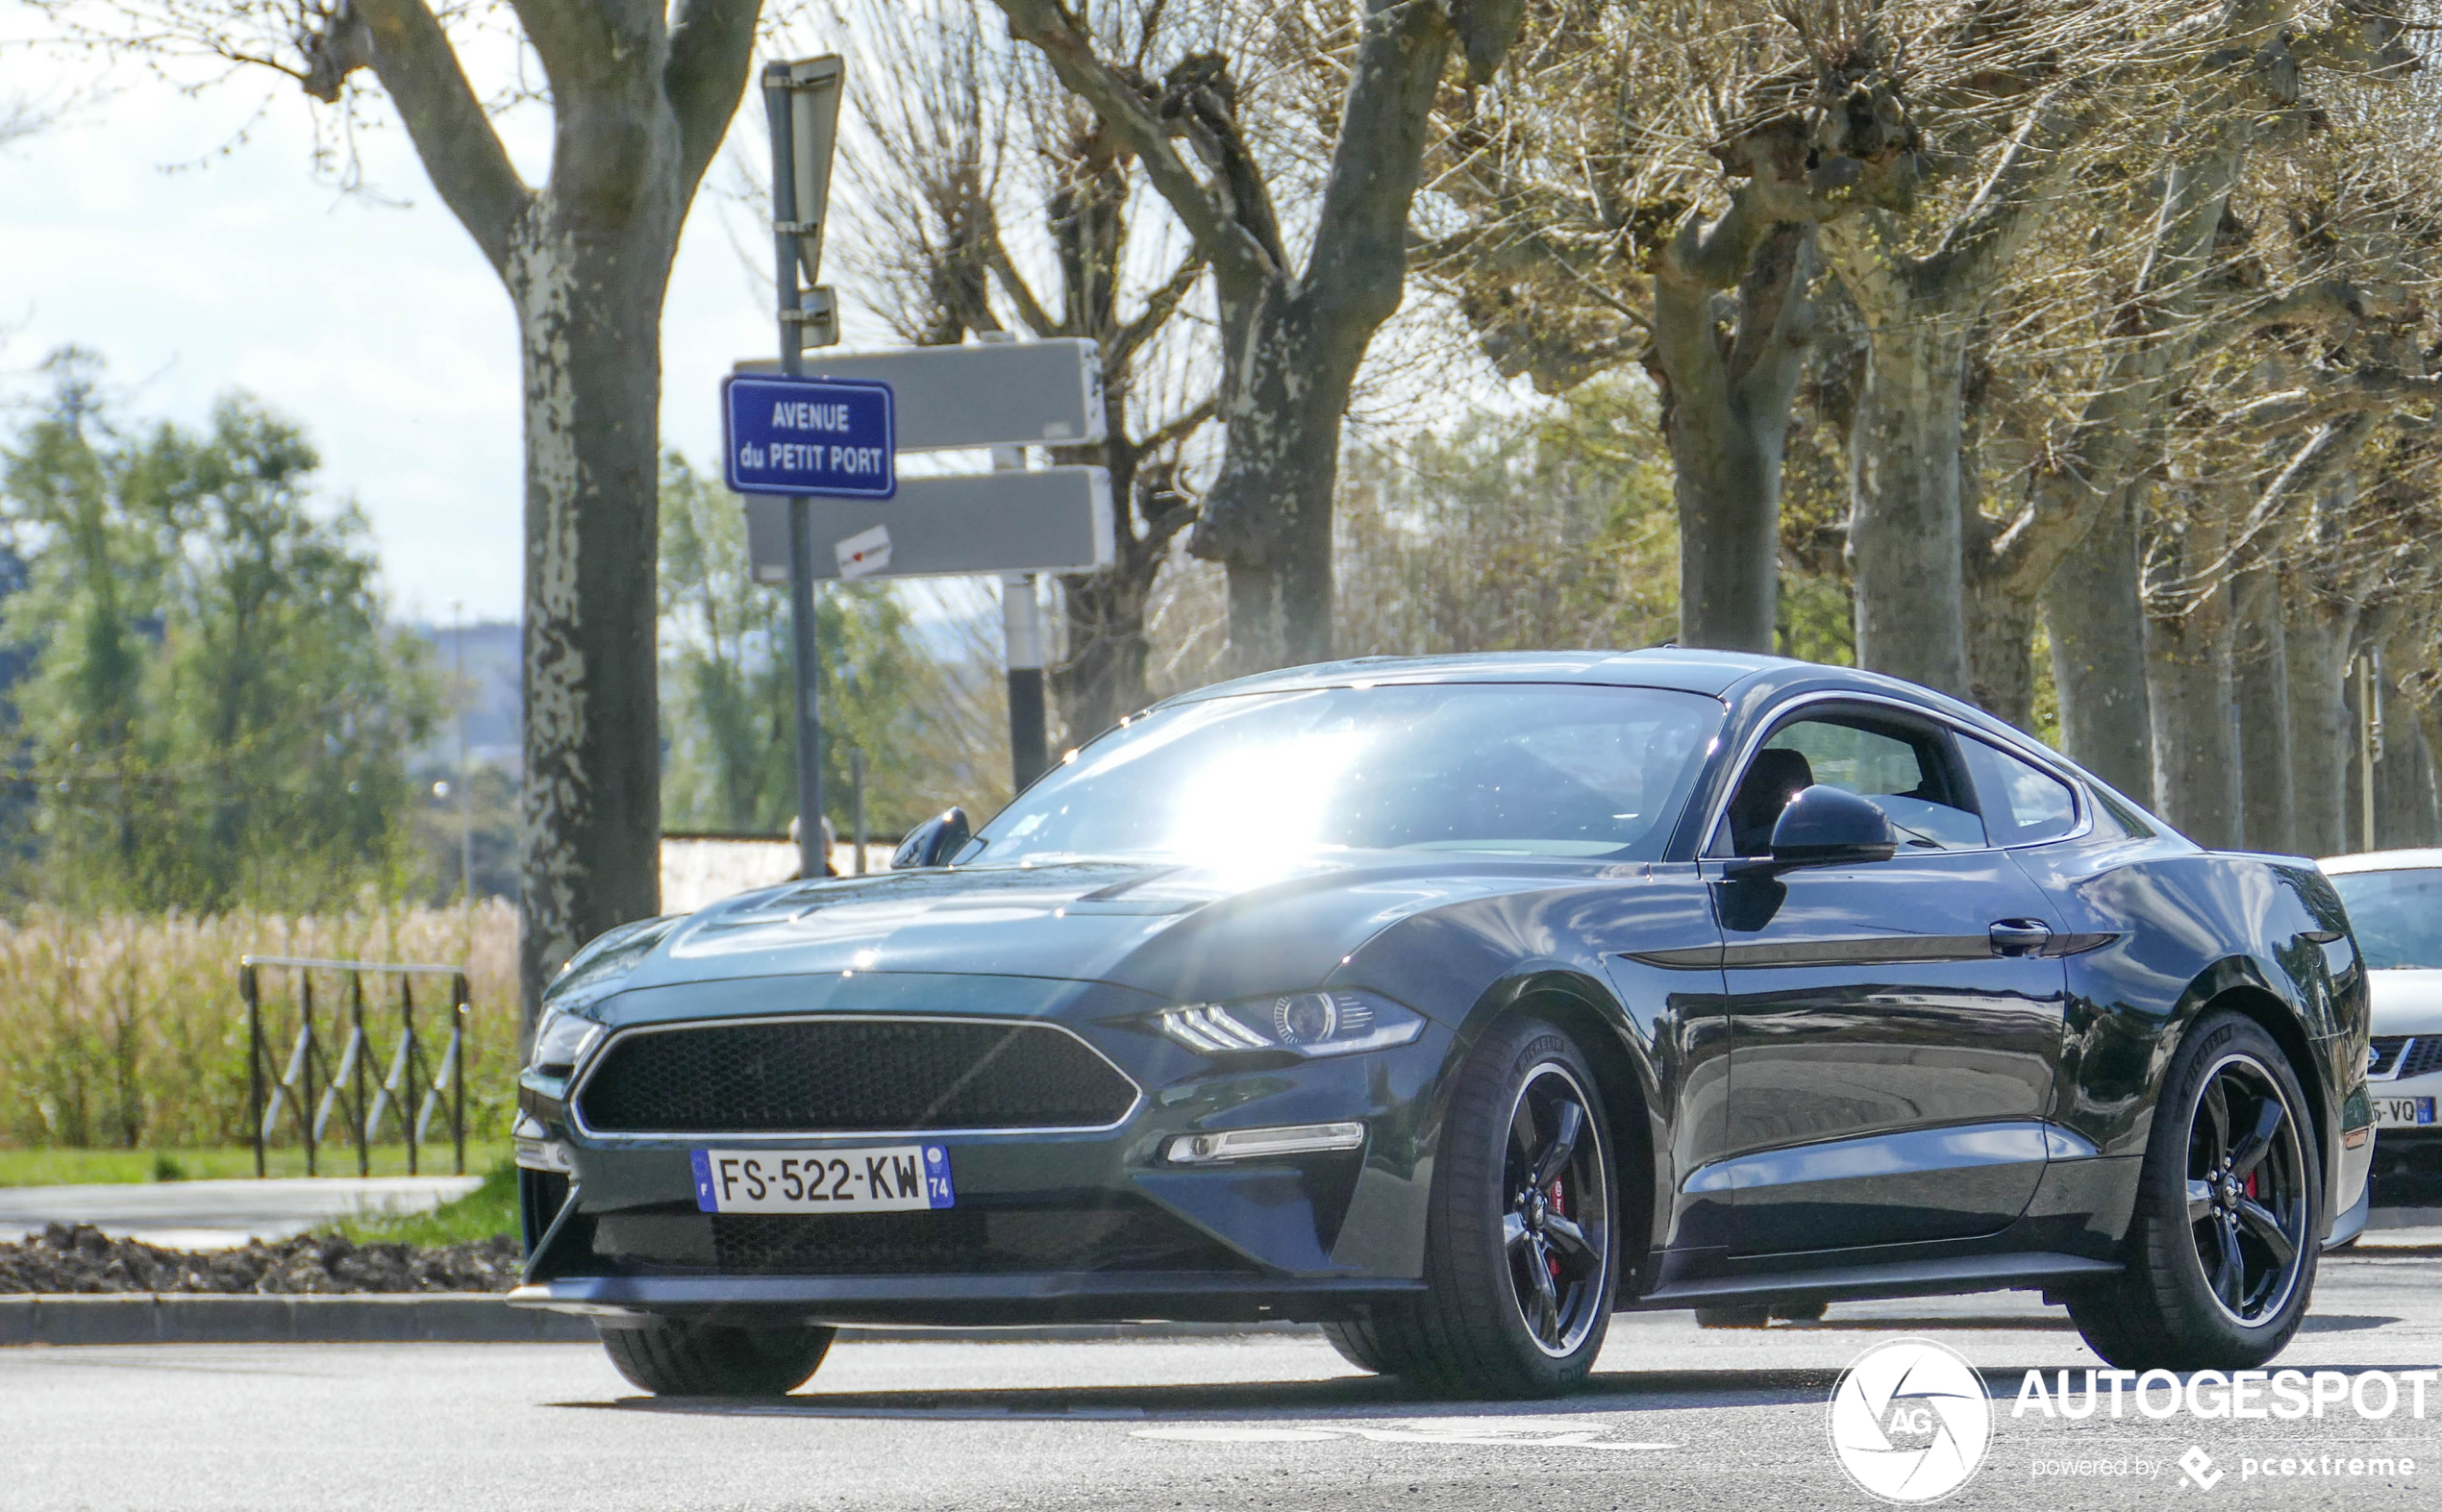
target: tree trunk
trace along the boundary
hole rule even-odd
[[[1858,665],[1960,697],[1971,696],[1966,646],[1958,464],[1961,446],[1961,371],[1967,333],[1965,321],[1921,303],[1904,317],[1869,321],[1868,372],[1851,434],[1852,516],[1848,542],[1856,582]]]
[[[2235,620],[2232,665],[2238,730],[2243,810],[2242,842],[2248,849],[2287,854],[2299,847],[2295,831],[2294,751],[2280,570],[2276,561],[2257,563],[2239,577],[2233,591]]]
[[[2228,585],[2216,584],[2204,592],[2181,594],[2176,612],[2149,614],[2146,630],[2147,682],[2156,804],[2164,818],[2200,844],[2218,849],[2235,848],[2242,832],[2237,739],[2232,717],[2231,652],[2232,632]],[[2173,554],[2174,576],[2208,571],[2223,554],[2228,534],[2223,515],[2207,509],[2191,518]]]
[[[618,235],[580,234],[556,224],[546,204],[521,233],[506,275],[521,323],[526,442],[521,925],[520,964],[529,1003],[577,947],[613,925],[658,913],[660,809],[656,634],[660,304],[677,221],[667,209]]]
[[[2145,652],[2145,618],[2139,595],[2128,586],[2137,573],[2136,513],[2151,485],[2141,478],[2123,486],[2060,569],[2053,574],[2043,589],[2043,615],[2051,642],[2064,752],[2113,786],[2148,807],[2153,805],[2153,757]]]
[[[2031,734],[2034,729],[2035,671],[2031,643],[2038,617],[2037,595],[2022,578],[2003,571],[1996,542],[2006,524],[1985,513],[1982,481],[1982,429],[1969,421],[1959,462],[1962,569],[1970,697],[1980,707]]]
[[[2435,804],[2431,769],[2417,708],[2398,685],[2386,679],[2382,686],[2383,750],[2376,767],[2377,834],[2385,849],[2430,846],[2435,840]]]
[[[2289,677],[2289,702],[2295,741],[2296,801],[2293,844],[2301,854],[2322,857],[2355,850],[2357,822],[2349,806],[2355,754],[2353,724],[2344,685],[2355,611],[2334,611],[2305,593],[2285,594],[2285,645]]]
[[[1807,290],[1815,271],[1814,230],[1801,223],[1757,224],[1760,212],[1742,203],[1702,235],[1691,226],[1663,257],[1654,279],[1655,338],[1649,366],[1658,381],[1673,465],[1680,545],[1680,642],[1684,645],[1769,653],[1774,649],[1779,571],[1778,545],[1782,470],[1791,408],[1805,366],[1811,321]],[[1716,290],[1732,269],[1740,269],[1734,324],[1725,339],[1718,327],[1725,302]]]

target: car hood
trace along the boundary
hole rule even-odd
[[[2368,971],[2371,1033],[2381,1035],[2406,1035],[2442,1032],[2442,970],[2395,968]]]
[[[1078,861],[1036,866],[934,869],[781,887],[739,896],[690,917],[624,982],[622,990],[747,977],[870,972],[1016,976],[1109,982],[1178,1001],[1217,1001],[1320,985],[1366,940],[1406,917],[1488,895],[1645,874],[1646,866],[1394,852],[1335,854],[1271,864],[1258,872],[1122,861]]]

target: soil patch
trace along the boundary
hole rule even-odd
[[[90,1226],[53,1223],[42,1234],[20,1243],[0,1244],[0,1293],[82,1294],[141,1292],[240,1294],[319,1294],[451,1292],[505,1292],[515,1286],[522,1262],[521,1248],[508,1237],[433,1249],[395,1243],[359,1244],[336,1235],[307,1235],[277,1242],[252,1241],[240,1248],[208,1252],[178,1251],[110,1237]]]

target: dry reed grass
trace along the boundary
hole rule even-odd
[[[239,911],[207,917],[110,915],[85,918],[40,908],[0,925],[0,1145],[170,1148],[248,1143],[247,1019],[237,986],[238,958],[248,954],[449,964],[467,971],[472,1005],[467,1102],[470,1137],[500,1137],[513,1103],[517,1032],[516,922],[512,906],[497,899],[468,910],[395,905],[338,916],[296,917]],[[265,971],[261,986],[276,1048],[275,1079],[295,1035],[292,974]],[[367,981],[368,1029],[378,1050],[371,1073],[378,1081],[395,1033],[392,989]],[[445,1034],[446,982],[419,982],[417,1026],[436,1062]],[[325,972],[313,983],[323,1033],[332,1033],[330,1008],[343,1002],[340,979]],[[335,1066],[345,1030],[326,1042]],[[325,1139],[344,1138],[336,1118]]]

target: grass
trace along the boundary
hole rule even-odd
[[[229,1146],[162,1150],[87,1149],[0,1149],[0,1187],[136,1182],[251,1177],[255,1175],[252,1147]],[[319,1176],[352,1177],[358,1174],[354,1147],[344,1144],[321,1148],[317,1164]],[[468,1140],[467,1169],[479,1173],[508,1161],[508,1142]],[[273,1177],[304,1177],[307,1173],[303,1149],[283,1147],[267,1151],[267,1174]],[[408,1175],[405,1145],[376,1146],[371,1152],[370,1174],[377,1176]],[[425,1175],[448,1175],[454,1170],[453,1149],[445,1142],[419,1148],[419,1171]]]
[[[339,1222],[331,1229],[358,1243],[405,1243],[425,1248],[478,1242],[501,1235],[515,1235],[519,1229],[517,1171],[512,1161],[503,1156],[490,1167],[479,1187],[464,1197],[421,1213],[370,1215]]]

